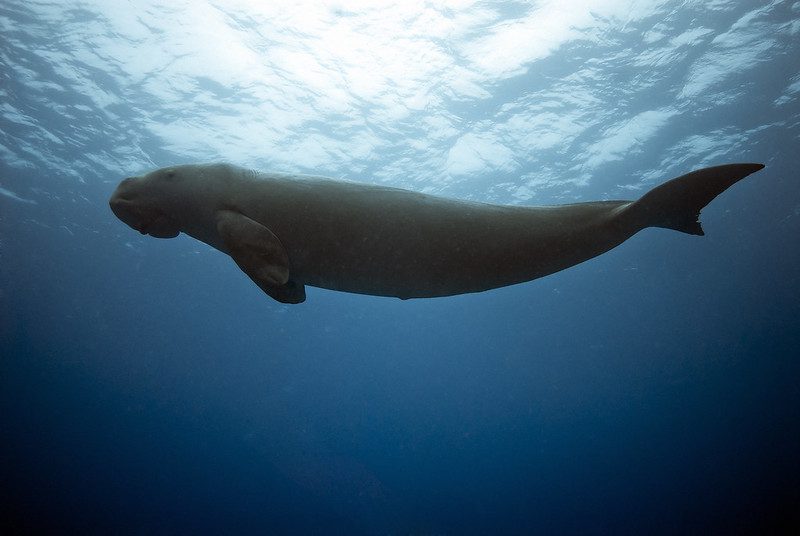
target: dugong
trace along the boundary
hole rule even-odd
[[[235,262],[264,292],[279,302],[295,304],[305,301],[305,285],[341,291],[406,299],[438,297],[478,292],[532,280],[568,268],[614,248],[645,227],[661,227],[696,235],[704,234],[698,219],[701,208],[736,182],[765,167],[755,163],[738,163],[697,170],[657,186],[635,201],[601,201],[542,207],[506,206],[448,199],[395,188],[340,181],[321,177],[259,172],[227,164],[179,165],[122,180],[110,198],[110,208],[119,219],[137,231],[159,238],[172,238],[183,232],[232,257]]]

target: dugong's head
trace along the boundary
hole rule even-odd
[[[178,235],[181,231],[175,208],[179,205],[181,197],[185,197],[185,170],[180,167],[163,168],[141,176],[131,177],[122,180],[112,195],[109,202],[112,211],[122,221],[139,232],[159,238],[172,238]]]

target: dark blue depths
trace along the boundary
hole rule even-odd
[[[648,230],[618,251],[543,281],[474,296],[407,302],[313,291],[309,303],[277,313],[228,260],[206,253],[199,264],[188,239],[173,245],[157,243],[133,269],[105,236],[87,232],[77,245],[52,228],[10,225],[23,211],[4,216],[4,280],[17,283],[4,289],[2,316],[3,517],[5,525],[52,532],[216,532],[363,533],[694,532],[743,533],[797,522],[798,323],[797,255],[784,240],[797,230],[775,219],[767,201],[749,201],[782,182],[772,173],[770,188],[753,184],[730,194],[727,214],[717,213],[700,248],[689,238]]]

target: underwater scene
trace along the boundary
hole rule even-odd
[[[3,0],[0,14],[0,534],[345,534],[349,535],[800,534],[800,42],[800,2],[705,0],[491,1]]]

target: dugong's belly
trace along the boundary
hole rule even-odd
[[[511,283],[509,277],[514,271],[513,252],[531,248],[516,234],[489,224],[480,228],[468,221],[459,222],[457,218],[428,218],[419,214],[415,220],[384,215],[381,219],[355,223],[350,220],[322,226],[309,233],[304,232],[287,247],[293,272],[298,279],[311,286],[362,293],[403,297],[418,297],[439,296],[482,290]]]

